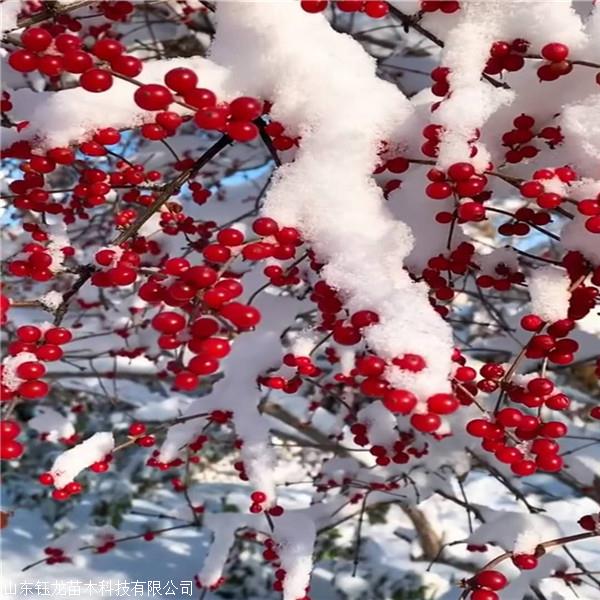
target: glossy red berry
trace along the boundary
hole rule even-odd
[[[28,50],[18,50],[11,53],[8,59],[9,65],[15,70],[23,73],[32,72],[38,68],[39,60],[36,54]]]
[[[180,67],[171,70],[167,72],[164,78],[165,83],[169,88],[178,93],[182,94],[195,88],[198,82],[198,78],[195,72],[188,68]]]
[[[79,79],[80,84],[85,90],[96,93],[101,93],[111,88],[113,83],[113,77],[111,73],[103,69],[93,68],[84,72]]]
[[[53,39],[51,33],[46,29],[39,27],[30,27],[23,32],[21,36],[21,42],[26,49],[32,51],[41,52],[47,49],[50,45]]]
[[[139,87],[138,87],[134,94],[134,101],[141,109],[152,111],[165,110],[173,101],[173,97],[168,88],[159,84],[145,84]]]
[[[391,389],[386,391],[383,397],[383,404],[392,413],[408,414],[413,410],[417,403],[417,397],[408,390],[398,389]]]
[[[508,582],[507,578],[501,572],[494,570],[484,570],[475,575],[474,580],[477,585],[488,588],[492,590],[497,591],[507,586]]]
[[[569,48],[564,44],[555,42],[547,44],[543,47],[541,51],[541,55],[546,59],[552,62],[559,62],[564,61],[567,57],[569,53]]]
[[[24,450],[24,446],[15,440],[9,440],[2,440],[0,447],[0,460],[14,460],[18,458],[23,454]]]
[[[32,380],[37,379],[41,377],[46,373],[46,369],[44,365],[40,362],[31,361],[27,361],[20,364],[17,368],[16,372],[19,377],[26,380]]]
[[[410,421],[412,426],[417,430],[421,432],[427,433],[431,433],[435,431],[440,427],[441,423],[441,419],[437,414],[429,413],[423,414],[413,414]]]
[[[427,400],[427,405],[430,412],[438,414],[450,414],[456,411],[459,406],[459,402],[456,397],[450,394],[439,393],[429,397]]]
[[[161,333],[172,334],[179,332],[184,328],[186,321],[184,315],[171,311],[163,311],[155,316],[152,320],[152,327]]]
[[[260,116],[262,112],[262,102],[252,97],[239,97],[232,101],[229,106],[231,116],[234,120],[241,121],[252,121]]]

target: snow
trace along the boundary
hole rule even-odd
[[[204,518],[204,525],[212,534],[212,540],[208,554],[204,560],[202,568],[198,574],[198,578],[204,586],[210,586],[215,584],[221,576],[235,538],[236,531],[243,527],[256,527],[259,519],[264,520],[263,516],[225,513],[207,513]]]
[[[43,295],[38,298],[38,301],[45,307],[52,311],[56,311],[62,303],[63,299],[63,294],[54,290],[50,290],[50,291]]]
[[[37,362],[37,357],[32,352],[20,352],[13,356],[9,356],[3,359],[2,363],[3,373],[2,371],[3,384],[10,390],[16,390],[24,380],[17,375],[17,369],[22,363],[32,361]]]
[[[70,438],[75,432],[75,428],[71,422],[64,416],[55,410],[48,407],[40,406],[36,407],[36,415],[27,422],[28,427],[37,431],[41,434],[46,434],[47,441],[55,442],[62,438]]]
[[[561,230],[561,245],[566,249],[580,252],[595,265],[600,264],[600,245],[596,235],[587,230],[585,223],[588,217],[576,213],[573,219],[566,223]],[[600,180],[588,178],[583,178],[572,186],[571,195],[574,199],[579,200],[591,198],[595,198],[600,192]]]
[[[564,269],[552,266],[544,266],[532,271],[527,278],[529,292],[531,299],[532,312],[546,321],[551,323],[567,317],[570,298],[570,281],[569,277]]]
[[[219,28],[210,54],[211,58],[229,69],[230,76],[224,85],[239,86],[247,93],[270,99],[274,103],[272,116],[294,129],[300,127],[303,141],[295,159],[278,170],[265,201],[265,213],[284,225],[297,227],[313,247],[319,260],[327,263],[322,272],[326,281],[340,292],[350,310],[369,309],[379,313],[381,322],[365,331],[366,342],[382,357],[391,358],[408,352],[424,354],[428,366],[414,378],[412,391],[424,397],[449,389],[451,342],[450,329],[430,307],[424,285],[412,281],[400,267],[413,247],[413,236],[407,225],[393,219],[384,204],[381,192],[369,177],[375,165],[377,144],[410,117],[412,112],[407,100],[393,86],[376,78],[373,60],[351,38],[334,33],[326,21],[303,12],[296,3],[271,4],[218,5]],[[410,324],[411,338],[399,334]]]
[[[231,354],[221,363],[225,377],[215,383],[211,393],[196,400],[183,412],[182,417],[204,413],[214,410],[229,410],[233,412],[233,422],[237,435],[243,442],[241,453],[247,474],[254,489],[264,491],[271,503],[275,497],[275,478],[274,467],[276,461],[273,450],[268,443],[269,435],[267,422],[257,410],[262,395],[256,384],[257,376],[280,363],[282,357],[279,339],[282,330],[297,313],[298,301],[262,294],[256,305],[263,315],[269,315],[269,320],[263,319],[254,332],[245,334],[233,344]],[[206,418],[198,418],[170,427],[161,449],[159,459],[167,463],[177,456],[184,445],[192,441],[206,425]],[[257,281],[255,274],[251,273],[241,280],[246,290],[255,289]],[[255,348],[261,348],[261,352],[254,352]]]
[[[96,462],[100,461],[113,450],[115,444],[113,436],[111,432],[97,432],[89,438],[70,449],[62,453],[55,459],[50,472],[54,478],[54,484],[57,489],[61,489],[67,484],[74,480],[79,473]]]
[[[303,597],[310,582],[310,576],[313,564],[312,556],[316,538],[316,529],[314,520],[306,514],[299,511],[287,511],[275,521],[274,537],[278,545],[278,552],[282,568],[286,571],[284,586],[283,600],[296,600]]]
[[[2,23],[2,34],[17,27],[17,18],[22,8],[22,4],[21,0],[5,0],[0,6],[0,19]]]
[[[593,94],[579,102],[565,107],[559,119],[559,123],[565,134],[572,153],[573,159],[582,175],[598,176],[598,162],[600,158],[600,94]]]
[[[13,128],[3,131],[2,147],[7,147],[16,141],[40,139],[44,148],[63,146],[84,140],[92,135],[95,130],[108,126],[120,129],[127,129],[132,126],[154,121],[154,113],[140,109],[132,100],[136,87],[131,83],[115,78],[112,87],[104,93],[99,94],[87,91],[79,87],[58,92],[35,92],[26,88],[14,90],[10,95],[14,108],[10,115],[16,121],[27,120],[29,125],[18,134]],[[225,73],[223,69],[200,56],[187,59],[180,59],[149,61],[144,63],[144,70],[136,79],[144,83],[161,83],[166,72],[176,67],[188,67],[199,73],[199,85],[211,89],[220,97],[222,81]],[[177,112],[190,112],[186,109],[174,103],[170,108]],[[111,110],[107,111],[105,106],[110,106]]]
[[[536,312],[549,322],[567,316],[570,282],[562,268],[540,266],[528,272],[529,305],[524,285],[490,296],[489,307],[476,303],[470,275],[452,305],[450,322],[506,320],[508,332],[496,333],[496,326],[450,326],[431,308],[427,285],[415,282],[405,269],[418,278],[431,256],[446,254],[464,240],[476,241],[475,274],[494,274],[501,263],[515,272],[530,264],[493,232],[493,223],[457,225],[453,235],[434,215],[454,208],[454,199],[433,203],[424,196],[426,165],[412,164],[399,187],[385,200],[380,187],[389,175],[371,176],[384,140],[403,156],[418,158],[423,126],[440,122],[444,128],[437,167],[468,159],[480,172],[491,167],[516,178],[529,178],[534,169],[572,164],[584,179],[568,186],[555,178],[543,181],[546,188],[575,201],[600,194],[596,71],[577,66],[572,76],[542,85],[535,80],[535,59],[521,72],[501,76],[513,90],[501,90],[479,77],[493,40],[527,37],[533,54],[551,40],[568,43],[574,57],[599,61],[600,10],[597,6],[586,28],[570,3],[491,3],[462,2],[458,14],[427,14],[421,22],[446,42],[441,54],[405,56],[404,50],[421,50],[421,36],[401,33],[396,64],[419,66],[439,60],[450,69],[451,96],[442,100],[425,90],[410,99],[376,75],[377,64],[350,36],[337,33],[323,16],[303,13],[296,2],[217,4],[217,37],[208,57],[145,62],[142,81],[161,82],[165,72],[176,66],[190,66],[223,100],[247,93],[273,102],[272,116],[301,139],[300,148],[283,155],[285,165],[273,176],[262,213],[299,230],[324,267],[319,275],[338,291],[348,312],[369,308],[379,313],[381,322],[365,330],[365,342],[349,348],[330,344],[341,358],[332,371],[350,374],[357,355],[369,349],[388,359],[409,352],[424,355],[428,367],[418,375],[390,367],[385,373],[391,384],[417,394],[421,413],[430,394],[449,390],[452,348],[516,355],[528,336],[517,325],[523,312]],[[86,284],[65,319],[77,338],[68,346],[68,362],[51,365],[51,370],[68,372],[59,384],[94,409],[80,417],[48,406],[54,397],[39,402],[26,426],[54,442],[77,431],[85,435],[108,428],[58,456],[52,469],[59,488],[111,451],[131,419],[164,423],[182,416],[185,422],[169,427],[158,460],[184,458],[186,445],[208,429],[210,440],[197,468],[191,465],[189,495],[193,504],[207,506],[202,525],[160,536],[154,544],[131,539],[109,556],[78,552],[72,565],[58,565],[60,577],[190,578],[202,563],[199,578],[210,587],[239,562],[246,568],[251,549],[238,550],[237,533],[245,528],[274,538],[286,575],[284,599],[303,597],[313,571],[310,594],[313,599],[391,597],[424,587],[420,595],[455,600],[460,592],[450,583],[469,573],[439,562],[426,575],[423,547],[402,506],[419,506],[442,540],[492,544],[485,553],[473,554],[459,544],[448,547],[448,556],[480,566],[504,551],[532,552],[539,542],[579,531],[574,518],[598,508],[547,473],[512,482],[534,504],[547,509],[541,516],[520,512],[523,504],[472,460],[465,447],[485,457],[476,440],[462,434],[466,421],[481,414],[473,405],[445,418],[441,431],[455,434],[440,441],[418,435],[415,448],[430,451],[408,464],[375,469],[368,449],[354,447],[347,427],[355,417],[345,408],[307,409],[326,395],[320,390],[289,395],[257,388],[256,377],[269,372],[290,376],[294,370],[280,365],[284,352],[307,356],[325,333],[312,327],[311,302],[293,298],[298,290],[266,289],[255,300],[264,318],[256,330],[236,338],[214,385],[204,382],[199,395],[172,391],[172,376],[156,377],[174,355],[157,351],[155,330],[144,326],[155,310],[136,297],[134,288],[101,291]],[[86,473],[86,493],[78,503],[58,510],[44,497],[32,511],[18,510],[6,534],[13,551],[8,570],[11,580],[24,564],[38,559],[43,542],[75,551],[80,545],[157,526],[158,518],[141,518],[128,508],[151,510],[189,521],[188,499],[162,485],[172,475],[142,467],[150,452],[134,446],[119,454],[107,474]],[[31,121],[20,134],[6,129],[3,143],[39,137],[43,148],[81,141],[103,125],[127,128],[154,118],[132,104],[134,85],[118,80],[107,94],[95,95],[76,88],[44,93],[45,78],[8,73],[15,119]],[[249,220],[240,217],[272,169],[259,142],[230,149],[197,178],[219,197],[191,214],[195,220],[231,221],[248,233]],[[534,115],[538,124],[561,125],[566,142],[518,165],[506,165],[499,138],[521,111]],[[580,250],[590,261],[600,265],[598,238],[585,229],[585,216],[568,221],[557,214],[549,227],[562,238],[552,247],[535,235],[510,241],[516,248],[560,260],[565,249]],[[530,573],[519,573],[508,559],[500,567],[510,578],[507,598],[523,598],[534,584],[549,598],[569,596],[568,588],[551,571],[573,565],[558,547]],[[364,482],[398,481],[397,494],[368,493],[368,508],[392,501],[384,523],[363,522],[359,577],[351,577],[347,551],[353,547],[359,506],[348,501]],[[89,235],[80,224],[65,231],[51,227],[52,271],[62,272],[62,247],[77,244],[76,260],[84,265],[114,236]],[[356,417],[368,425],[369,441],[391,449],[409,420],[391,415],[378,400],[369,400]],[[598,469],[598,447],[574,438],[561,441],[568,477],[591,489]],[[583,417],[593,400],[570,382],[570,370],[558,368],[549,375],[572,399],[578,415],[568,430],[572,436],[595,436],[594,424]],[[340,439],[340,457],[325,449],[291,444],[284,433],[308,443],[310,430],[296,429],[262,412],[265,403],[279,405],[333,443]],[[166,171],[173,159],[162,145],[144,142],[126,155],[147,167]],[[597,355],[598,315],[592,312],[571,335],[583,345],[576,359]],[[180,255],[188,240],[162,234],[157,213],[140,231],[160,245],[162,254]],[[271,531],[264,515],[246,515],[254,489],[286,509]],[[510,184],[490,176],[491,206],[513,211],[524,203]],[[342,552],[333,560],[315,560],[316,532],[338,524],[332,537]],[[179,155],[197,156],[207,139],[188,132],[168,140]],[[52,311],[62,302],[62,293],[36,282],[23,290]],[[106,505],[126,522],[123,529],[84,527]],[[246,298],[266,282],[259,269],[241,263]],[[464,509],[435,492],[467,497],[486,522],[468,521]],[[11,326],[43,319],[40,307],[11,309]],[[40,444],[30,433],[24,469],[50,446],[53,459],[58,447]],[[218,428],[197,415],[216,410],[232,411],[232,423]],[[22,354],[4,361],[9,387],[17,387],[16,365],[35,356]],[[161,41],[185,36],[185,25],[166,24],[153,31]],[[248,568],[242,593],[250,600],[271,600],[262,580],[255,596]],[[537,376],[540,367],[524,359],[512,381],[519,384]],[[599,559],[594,540],[577,546],[577,555],[589,566]],[[351,407],[359,400],[354,388],[340,385],[334,391]],[[22,232],[8,225],[7,254],[20,247]],[[343,487],[319,493],[306,480],[319,475],[320,483],[335,482]],[[250,481],[241,483],[232,464],[241,457]],[[357,30],[373,26],[363,14],[351,18]],[[80,378],[76,366],[87,364],[99,377]],[[138,348],[145,353],[133,360],[113,353]],[[76,301],[101,302],[95,309],[79,312]],[[481,392],[478,399],[490,412],[495,398]],[[231,198],[228,178],[245,178]],[[417,0],[398,4],[407,13],[418,11]],[[475,157],[471,152],[474,129],[482,130]],[[597,600],[597,592],[584,587],[579,597]],[[43,564],[34,576],[58,577]],[[395,43],[399,28],[379,30]],[[186,188],[176,198],[188,212]],[[37,518],[38,514],[55,523],[55,533]],[[117,327],[131,330],[126,340],[113,332]],[[259,554],[259,577],[269,577]],[[183,3],[170,2],[170,9],[184,13]],[[153,269],[163,256],[146,256]],[[482,365],[465,350],[470,367]],[[111,160],[98,159],[100,168],[112,168]],[[235,435],[242,447],[229,452]],[[115,33],[133,25],[114,23]],[[149,43],[149,35],[140,31],[140,43]],[[192,32],[204,44],[209,35]],[[319,366],[330,366],[315,352]]]
[[[453,163],[466,161],[472,163],[479,172],[486,169],[490,156],[481,145],[476,156],[471,160],[469,141],[473,139],[475,131],[501,106],[510,102],[514,96],[513,92],[494,88],[480,77],[489,54],[489,49],[493,42],[501,38],[500,32],[506,8],[500,2],[488,2],[484,3],[467,3],[461,11],[460,21],[448,34],[442,54],[442,65],[450,69],[448,80],[452,94],[443,102],[433,116],[434,121],[445,128],[439,150],[438,163],[441,168],[447,168]]]

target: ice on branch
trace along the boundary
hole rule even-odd
[[[570,284],[570,280],[565,270],[552,266],[546,266],[533,270],[528,277],[528,287],[531,300],[532,312],[540,317],[544,320],[551,323],[567,317],[571,295],[569,290]]]
[[[94,463],[102,460],[114,449],[114,439],[112,433],[108,432],[98,432],[83,442],[64,452],[56,458],[50,471],[54,479],[54,484],[57,489],[61,489],[67,484],[71,482],[80,472]]]

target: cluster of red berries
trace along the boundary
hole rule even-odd
[[[454,296],[454,290],[449,280],[448,272],[456,274],[466,274],[472,266],[472,260],[475,250],[473,245],[466,242],[462,242],[453,250],[447,252],[447,257],[443,254],[432,257],[428,260],[427,266],[422,273],[423,280],[427,283],[431,291],[430,300],[439,314],[445,317],[448,313],[448,308],[444,306],[436,306],[437,301],[445,302],[451,300]]]
[[[484,69],[484,74],[493,75],[501,74],[502,71],[513,72],[520,70],[525,65],[525,60],[524,56],[528,50],[529,44],[526,40],[520,39],[516,39],[510,42],[501,40],[493,43],[490,49],[490,55]]]
[[[91,283],[98,287],[125,286],[130,285],[136,281],[141,261],[140,256],[136,252],[129,250],[125,250],[121,252],[107,248],[98,251],[95,255],[95,262],[102,267],[107,267],[103,270],[97,270],[92,274]]]
[[[0,392],[2,401],[10,400],[17,395],[29,400],[39,399],[47,395],[49,391],[49,385],[41,379],[46,373],[44,362],[52,362],[60,359],[63,354],[61,347],[72,339],[72,335],[69,330],[61,327],[51,327],[43,332],[39,327],[31,325],[24,325],[17,328],[17,338],[8,345],[7,350],[10,357],[17,357],[24,353],[32,354],[37,360],[32,359],[23,361],[18,364],[12,373],[7,373],[6,361],[15,360],[10,358],[6,359],[2,367],[1,375],[4,383],[0,385]],[[6,381],[9,376],[11,381]],[[16,383],[16,387],[12,386]]]
[[[498,233],[505,236],[524,236],[530,233],[531,227],[542,227],[552,222],[552,217],[547,211],[537,211],[528,207],[521,207],[515,211],[511,220],[501,224],[498,228]]]
[[[72,562],[72,559],[68,557],[65,553],[64,549],[56,547],[44,547],[44,553],[49,557],[45,559],[46,564],[50,565],[64,563],[68,563]]]
[[[174,134],[183,120],[178,114],[167,110],[172,103],[177,101],[196,111],[193,119],[197,126],[203,129],[224,132],[237,142],[247,142],[256,138],[259,133],[257,125],[253,122],[263,114],[265,108],[262,102],[252,97],[237,97],[229,103],[219,103],[215,94],[210,89],[197,87],[198,77],[193,70],[183,67],[170,70],[163,79],[166,85],[156,84],[144,84],[139,86],[134,94],[134,101],[141,108],[148,111],[159,111],[154,124],[148,124],[142,127],[142,135],[148,139],[157,140]]]
[[[493,273],[488,273],[477,276],[476,281],[477,285],[481,288],[487,289],[492,288],[498,291],[508,291],[514,285],[518,285],[523,283],[525,279],[524,275],[518,271],[512,270],[510,266],[501,262],[493,267]],[[505,223],[499,227],[504,227]]]
[[[263,542],[264,549],[262,555],[265,560],[266,561],[273,564],[276,569],[275,574],[275,580],[273,584],[273,590],[281,592],[284,588],[284,580],[287,573],[281,566],[279,561],[280,559],[277,549],[277,543],[272,539],[268,537]],[[296,599],[299,600],[311,600],[307,594],[306,596]],[[308,592],[308,587],[306,591]]]
[[[198,576],[199,575],[194,575],[194,580],[196,587],[200,589],[205,588],[211,591],[216,591],[225,584],[226,580],[223,576],[219,578],[212,584],[208,586],[202,583]]]
[[[47,248],[37,243],[28,243],[23,246],[22,252],[28,255],[27,258],[13,260],[8,265],[8,269],[11,274],[17,277],[29,277],[35,281],[44,282],[48,281],[53,278],[54,274],[52,270],[54,260]],[[66,246],[60,249],[63,257],[73,256],[75,250],[70,246]]]
[[[387,1],[373,0],[337,0],[335,3],[336,8],[343,12],[351,13],[362,12],[368,16],[374,18],[381,18],[386,16],[390,10]],[[300,5],[306,12],[313,13],[319,13],[325,10],[329,4],[329,0],[301,0]]]
[[[391,463],[398,464],[405,464],[409,461],[411,456],[416,457],[420,457],[427,453],[426,447],[421,450],[413,446],[415,440],[413,434],[408,432],[399,432],[398,437],[394,442],[387,447],[379,444],[372,444],[368,451],[375,457],[376,464],[380,466],[387,466]],[[356,445],[363,447],[367,446],[371,443],[369,437],[369,431],[370,421],[366,418],[364,422],[358,421],[350,427],[350,431],[354,436],[353,440]]]
[[[318,377],[323,372],[313,361],[310,356],[296,356],[288,352],[283,358],[283,365],[291,369],[295,369],[294,373],[286,378],[280,375],[268,375],[259,378],[258,382],[272,389],[277,389],[289,394],[295,394],[302,384],[302,377]]]
[[[265,133],[270,137],[274,148],[278,151],[286,151],[298,146],[301,138],[299,137],[291,137],[285,134],[285,126],[279,122],[273,120],[267,124],[264,129]]]
[[[577,206],[578,212],[586,217],[585,226],[588,231],[595,234],[600,234],[600,193],[594,198],[589,198],[578,201]]]
[[[489,193],[484,191],[487,181],[487,176],[476,174],[473,166],[469,163],[455,163],[448,168],[447,174],[437,169],[430,169],[426,174],[430,182],[425,189],[426,195],[433,200],[445,200],[453,195],[459,199],[455,215],[446,211],[436,214],[436,220],[440,223],[448,223],[456,216],[460,222],[479,221],[485,218],[486,212],[483,202],[489,198]]]
[[[509,465],[514,474],[520,476],[526,476],[534,474],[538,469],[549,472],[559,471],[563,465],[563,461],[558,453],[560,449],[555,439],[564,436],[567,432],[567,428],[562,422],[554,421],[542,422],[538,417],[524,413],[515,408],[508,407],[499,410],[495,415],[494,421],[483,419],[473,419],[467,425],[466,430],[472,436],[482,438],[481,447],[486,451],[494,454],[499,461]],[[523,443],[527,442],[527,450]]]
[[[420,10],[425,13],[429,13],[439,11],[446,14],[452,14],[456,12],[460,9],[460,2],[456,0],[421,0],[420,6]]]
[[[82,493],[84,489],[81,483],[75,481],[71,481],[61,488],[57,488],[52,491],[51,496],[55,501],[67,501],[73,496]],[[42,473],[38,478],[41,484],[46,486],[53,485],[54,479],[51,473]]]
[[[534,132],[535,120],[532,116],[522,113],[513,120],[513,129],[505,132],[502,136],[502,141],[503,145],[509,148],[506,152],[505,157],[508,163],[518,163],[524,160],[534,158],[539,153],[539,149],[530,142],[536,137],[545,141],[550,148],[554,148],[562,142],[564,138],[561,132],[561,128],[548,126],[544,127],[536,133]],[[548,206],[544,208],[552,208],[555,206]],[[551,197],[547,201],[551,203]]]
[[[547,358],[552,363],[563,365],[573,362],[575,352],[579,349],[579,344],[573,339],[566,337],[575,327],[574,321],[570,318],[557,321],[548,326],[545,333],[541,333],[546,324],[539,316],[532,314],[522,316],[521,327],[527,331],[534,332],[525,349],[525,357],[535,359]],[[595,288],[585,288],[593,290]]]
[[[24,448],[22,444],[16,440],[21,432],[21,427],[15,420],[0,420],[0,460],[13,460],[18,458],[23,454]]]
[[[107,91],[113,85],[113,75],[108,69],[95,67],[95,59],[109,64],[112,71],[118,74],[135,78],[142,70],[142,62],[134,56],[125,54],[125,48],[119,41],[107,37],[97,40],[89,52],[82,49],[83,40],[76,35],[65,33],[53,34],[54,30],[49,27],[30,27],[21,34],[22,49],[17,50],[9,55],[9,63],[15,70],[25,73],[37,70],[42,74],[52,78],[58,78],[64,73],[80,75],[79,82],[84,89],[95,93]]]
[[[537,71],[540,81],[554,81],[560,77],[569,74],[573,68],[572,62],[566,60],[569,54],[569,48],[565,44],[554,42],[545,45],[541,50],[541,56],[548,62],[540,66]]]

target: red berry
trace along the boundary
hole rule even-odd
[[[426,194],[431,198],[437,200],[442,200],[448,198],[452,193],[452,188],[448,183],[444,182],[435,182],[430,184],[426,188]]]
[[[21,428],[17,422],[12,420],[0,420],[0,438],[3,440],[11,440],[17,437],[21,433]]]
[[[176,92],[181,93],[188,92],[196,87],[198,80],[198,78],[195,72],[188,68],[180,67],[168,71],[164,78],[164,82],[168,87]]]
[[[171,311],[163,311],[155,316],[152,320],[152,327],[161,333],[172,334],[179,332],[184,328],[186,322],[185,317],[178,313]]]
[[[259,311],[254,307],[245,305],[237,302],[230,302],[222,307],[221,312],[222,316],[232,322],[239,329],[246,330],[255,327],[260,321],[261,316]]]
[[[251,499],[254,503],[260,504],[264,503],[267,499],[267,497],[265,493],[261,491],[256,491],[252,493],[250,497]]]
[[[303,10],[309,13],[317,13],[321,12],[326,9],[328,4],[328,0],[301,0],[300,4]]]
[[[71,333],[68,329],[60,327],[51,328],[46,331],[44,335],[44,341],[49,344],[60,345],[66,344],[71,341],[72,337]]]
[[[41,332],[39,328],[35,326],[28,325],[24,325],[17,328],[16,332],[19,339],[25,342],[34,343],[38,341],[41,337]]]
[[[454,395],[441,393],[432,396],[427,399],[427,405],[430,412],[438,414],[450,414],[456,411],[459,406],[459,402]]]
[[[133,437],[135,437],[141,435],[146,431],[146,427],[145,424],[138,422],[134,422],[129,426],[128,430],[128,434]]]
[[[266,236],[273,235],[278,232],[278,225],[274,220],[267,217],[260,217],[254,221],[252,228],[255,233],[261,236]]]
[[[174,382],[174,388],[184,391],[192,391],[196,389],[200,382],[200,380],[197,375],[189,371],[180,371],[176,376]]]
[[[37,379],[41,377],[46,373],[46,369],[42,363],[33,361],[22,362],[17,368],[16,371],[18,377],[28,380],[33,380]]]
[[[389,411],[393,413],[408,414],[413,410],[417,403],[417,398],[410,391],[401,389],[391,389],[386,391],[383,397],[383,404]]]
[[[259,133],[257,126],[254,123],[245,121],[234,121],[229,124],[226,129],[226,133],[234,140],[242,143],[251,141],[257,137]]]
[[[561,43],[553,42],[555,43],[550,43],[544,46],[541,51],[541,55],[546,59],[552,62],[560,62],[565,60],[569,53],[569,47]]]
[[[544,322],[539,316],[532,314],[523,316],[521,319],[521,327],[528,331],[537,331],[543,326]]]
[[[39,380],[29,380],[20,384],[17,390],[19,394],[25,398],[30,399],[34,399],[41,398],[47,395],[49,391],[49,386],[46,382]]]
[[[130,77],[135,77],[141,73],[143,69],[143,63],[136,57],[123,54],[112,59],[110,64],[112,69],[117,73]]]
[[[41,52],[47,49],[50,45],[53,38],[49,31],[40,27],[30,27],[23,32],[21,36],[21,42],[26,49],[32,51]]]
[[[475,174],[475,169],[470,163],[462,162],[460,163],[455,163],[450,166],[448,170],[448,174],[450,178],[456,181],[460,181],[469,179],[473,175]]]
[[[431,433],[435,431],[440,427],[441,423],[441,419],[437,414],[429,413],[423,414],[413,414],[411,418],[411,425],[419,431],[426,433]]]
[[[96,93],[100,93],[109,89],[113,83],[113,77],[111,73],[103,69],[93,68],[84,72],[79,79],[80,84],[85,90]]]
[[[110,61],[123,54],[125,49],[123,45],[115,39],[105,38],[96,42],[92,48],[92,53],[102,60]]]
[[[363,10],[366,14],[372,18],[381,18],[386,16],[389,12],[389,7],[387,2],[383,1],[371,0],[367,0],[363,6]]]
[[[538,468],[544,471],[551,472],[556,472],[560,471],[563,465],[563,460],[560,456],[553,454],[539,454],[536,459],[536,464]]]
[[[24,449],[23,445],[18,442],[14,440],[2,440],[0,447],[0,460],[13,460],[19,458],[23,453]]]
[[[38,480],[41,484],[45,486],[49,486],[53,484],[54,482],[54,478],[51,473],[47,472],[46,472],[39,475]]]
[[[10,54],[8,61],[9,65],[16,71],[25,73],[27,72],[31,72],[37,69],[39,61],[37,55],[27,50],[18,50]]]
[[[525,554],[514,554],[512,558],[513,564],[522,570],[528,570],[536,568],[538,564],[538,560],[535,555]]]
[[[501,573],[495,570],[484,570],[475,575],[474,580],[477,585],[488,588],[495,591],[499,590],[507,586],[508,582],[507,578]]]
[[[159,84],[145,84],[139,87],[138,87],[134,94],[134,101],[142,109],[151,111],[164,110],[173,102],[173,97],[168,88]]]
[[[262,112],[262,102],[252,97],[240,97],[235,99],[230,103],[229,107],[232,118],[237,121],[252,121],[260,116]]]

